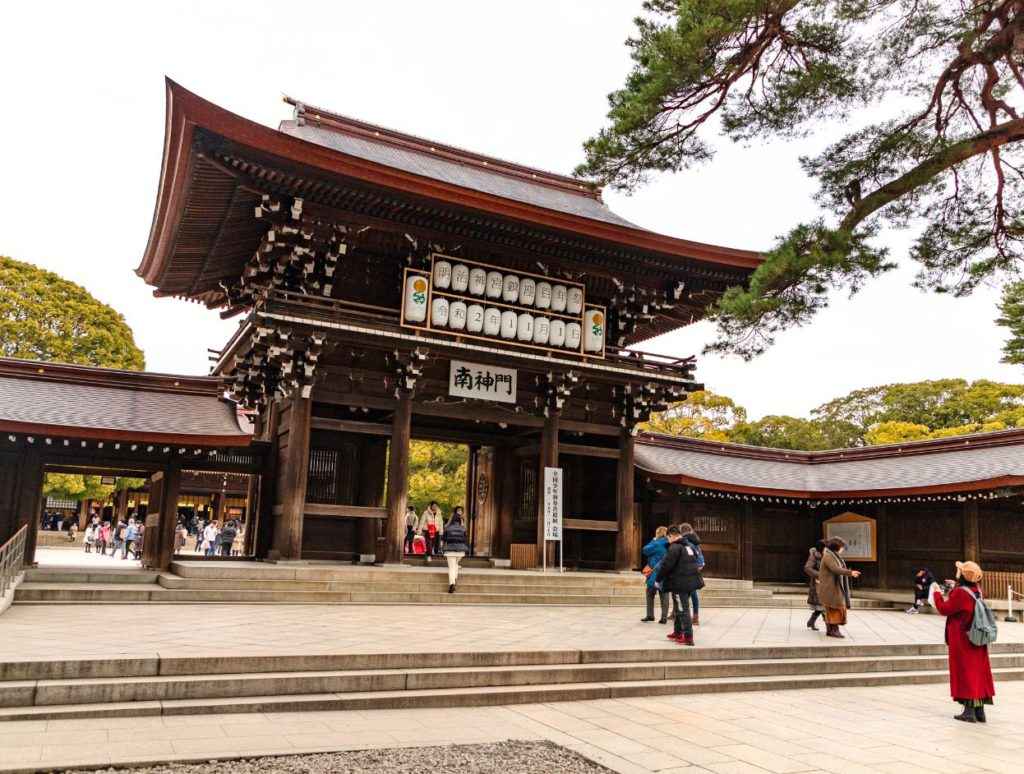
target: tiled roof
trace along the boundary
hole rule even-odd
[[[598,221],[635,228],[639,227],[614,213],[598,198],[592,195],[583,195],[558,187],[483,168],[479,165],[449,159],[439,155],[398,147],[327,127],[292,121],[283,121],[279,129],[286,134],[353,156],[411,173],[500,197]]]
[[[134,440],[175,443],[247,445],[252,438],[239,427],[234,405],[222,399],[220,381],[216,379],[141,373],[0,358],[0,431],[83,438]]]
[[[844,493],[907,493],[932,490],[967,491],[980,482],[993,486],[1024,482],[1024,439],[1019,431],[1012,431],[1008,437],[986,439],[982,436],[972,436],[965,444],[962,438],[955,444],[917,444],[850,450],[841,459],[837,451],[824,455],[802,452],[790,453],[793,459],[785,459],[786,452],[772,449],[773,456],[742,446],[689,439],[682,443],[652,436],[640,437],[636,446],[636,466],[657,478],[721,490],[783,492],[797,496],[814,497]]]

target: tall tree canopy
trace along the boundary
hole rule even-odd
[[[811,451],[895,443],[988,432],[1024,426],[1024,385],[1007,384],[983,380],[946,379],[913,383],[885,385],[855,391],[815,408],[809,419],[782,415],[772,415],[748,422],[746,410],[727,397],[708,392],[692,393],[693,405],[687,408],[688,401],[675,405],[643,426],[645,430],[756,446]]]
[[[119,313],[96,299],[83,288],[53,273],[0,255],[0,353],[4,356],[136,370],[144,369],[143,352],[136,346],[131,329]]]
[[[1022,206],[1024,117],[1024,4],[1021,0],[648,0],[628,45],[635,63],[623,87],[610,95],[610,125],[585,143],[586,161],[576,171],[628,190],[642,184],[650,172],[679,170],[710,158],[714,149],[707,134],[716,128],[733,140],[807,135],[825,122],[851,126],[849,133],[814,157],[800,159],[805,172],[820,183],[818,200],[827,213],[821,218],[793,225],[765,255],[765,263],[752,274],[748,289],[731,287],[712,311],[720,336],[708,349],[751,357],[764,351],[778,331],[807,322],[837,287],[855,291],[868,279],[894,267],[885,249],[871,241],[883,225],[918,229],[910,254],[920,265],[916,285],[941,292],[965,295],[986,280],[1016,280],[1024,259]],[[1024,331],[1019,303],[1012,310]]]
[[[468,449],[465,445],[449,444],[429,441],[415,440],[410,442],[410,463],[408,503],[416,508],[417,513],[422,513],[432,500],[436,500],[445,516],[449,516],[456,505],[465,507]]]

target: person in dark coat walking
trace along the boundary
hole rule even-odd
[[[968,637],[975,610],[975,599],[984,599],[983,594],[978,585],[982,577],[982,569],[975,562],[956,562],[957,572],[955,581],[946,581],[954,588],[944,600],[941,588],[935,583],[930,588],[930,598],[937,612],[946,616],[945,639],[948,649],[951,697],[963,706],[963,711],[954,718],[969,723],[986,722],[984,705],[992,705],[995,693],[987,646],[975,646]]]
[[[693,628],[689,605],[689,593],[705,586],[701,577],[696,551],[693,546],[684,539],[678,526],[674,525],[668,528],[667,536],[670,544],[658,571],[657,580],[663,584],[662,588],[670,593],[673,605],[674,617],[674,631],[667,637],[685,645],[694,646]]]
[[[823,608],[818,599],[818,582],[820,566],[824,550],[826,545],[824,540],[818,540],[815,546],[810,549],[804,568],[805,573],[809,576],[807,602],[812,612],[807,624],[808,628],[817,631],[816,620],[823,615]]]
[[[449,586],[448,593],[453,594],[456,589],[460,561],[468,551],[468,543],[466,530],[462,523],[462,510],[460,506],[455,511],[444,529],[443,537],[444,543],[444,555],[448,564]]]
[[[688,541],[694,550],[697,558],[699,571],[702,573],[705,565],[705,559],[700,547],[700,538],[689,523],[684,523],[679,525],[683,540]],[[691,617],[692,623],[695,627],[700,625],[699,610],[699,598],[696,590],[692,590],[689,595],[692,608],[692,613]]]
[[[646,617],[640,620],[644,622],[654,622],[654,600],[656,595],[660,596],[661,610],[661,616],[659,623],[666,624],[667,620],[669,599],[668,594],[659,584],[657,580],[657,570],[660,563],[666,554],[669,543],[667,536],[667,527],[661,525],[656,529],[654,539],[643,547],[642,551],[646,561],[646,565],[649,570],[645,579],[646,609]]]

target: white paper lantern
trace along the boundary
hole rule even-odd
[[[500,334],[503,339],[511,339],[515,338],[517,330],[517,316],[515,312],[510,310],[504,310],[501,314],[501,319]]]
[[[434,262],[433,271],[433,283],[435,288],[444,290],[450,288],[452,277],[452,265],[447,261],[439,260]]]
[[[427,296],[428,282],[425,276],[419,275],[410,275],[406,280],[405,305],[405,321],[410,322],[425,322],[427,313]]]
[[[469,333],[479,333],[483,331],[484,309],[481,305],[476,304],[472,304],[467,307],[467,313],[466,328]]]
[[[536,291],[535,306],[539,309],[547,309],[551,307],[552,293],[552,287],[549,283],[542,281],[536,284]]]
[[[580,324],[573,322],[566,323],[565,338],[565,342],[564,346],[568,349],[576,351],[580,350],[581,338],[581,328]]]
[[[434,297],[431,303],[431,325],[434,327],[447,327],[449,318],[449,301],[443,297]]]
[[[584,328],[583,332],[584,350],[588,352],[594,352],[601,353],[604,344],[605,318],[604,310],[596,309],[589,309],[585,312],[584,319]]]
[[[550,319],[543,317],[537,317],[534,322],[534,333],[533,340],[535,344],[543,345],[547,345],[549,341],[550,327]]]
[[[486,288],[486,277],[487,275],[486,270],[476,267],[469,271],[469,291],[471,295],[478,296],[483,296]]]
[[[565,311],[570,314],[579,314],[582,309],[584,294],[582,288],[573,286],[568,289]]]
[[[503,285],[503,279],[501,273],[497,271],[490,271],[486,273],[486,293],[487,297],[496,299],[502,297]]]
[[[501,324],[501,312],[496,308],[490,307],[485,310],[483,330],[484,334],[488,336],[495,336],[499,335]]]
[[[454,330],[461,330],[466,327],[467,317],[467,307],[465,303],[461,301],[452,301],[449,307],[449,319],[448,323],[450,328]]]
[[[451,291],[462,293],[466,292],[469,282],[470,271],[466,265],[462,264],[457,264],[452,268]]]
[[[524,306],[533,306],[536,295],[536,281],[531,278],[523,278],[520,283],[519,296],[519,303]]]
[[[557,347],[561,347],[565,345],[566,337],[566,324],[562,319],[555,318],[550,321],[548,342],[550,346]]]
[[[552,311],[561,312],[565,311],[567,303],[567,299],[568,291],[565,285],[554,285],[552,289],[551,306]]]
[[[534,319],[532,315],[528,314],[521,314],[518,316],[517,329],[517,338],[523,342],[528,342],[532,341],[534,333]]]
[[[514,275],[505,275],[503,279],[503,289],[502,298],[507,303],[516,303],[519,297],[520,281],[518,277]]]

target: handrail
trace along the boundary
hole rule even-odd
[[[0,596],[4,595],[14,580],[21,572],[23,568],[25,546],[28,526],[24,525],[7,541],[0,548]]]

